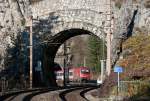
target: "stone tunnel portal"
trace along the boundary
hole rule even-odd
[[[43,51],[44,49],[43,62],[43,67],[44,71],[43,69],[46,79],[46,84],[52,86],[57,86],[56,81],[55,73],[54,72],[54,60],[57,52],[60,46],[67,40],[78,35],[89,35],[98,36],[96,35],[90,31],[84,29],[76,28],[72,28],[70,29],[69,29],[61,31],[53,36],[50,40],[49,38],[47,45],[46,44],[44,48]],[[103,37],[99,36],[97,37],[104,38],[104,36]],[[102,34],[104,35],[104,33]]]

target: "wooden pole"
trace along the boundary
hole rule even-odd
[[[33,64],[33,58],[32,60],[33,56],[33,52],[32,54],[33,50],[31,49],[33,49],[32,45],[33,45],[32,41],[33,43],[32,38],[32,17],[30,17],[30,88],[32,88],[33,84],[32,86],[33,81],[32,83],[33,73],[32,72],[33,66],[32,68]]]
[[[66,41],[64,44],[64,75],[63,76],[64,80],[63,83],[65,87],[66,85]]]

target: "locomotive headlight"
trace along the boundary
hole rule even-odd
[[[85,72],[85,70],[80,70],[83,72]]]
[[[86,70],[84,69],[80,71],[83,73],[89,73],[89,70]]]

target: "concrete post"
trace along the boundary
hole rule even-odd
[[[108,16],[107,21],[108,21],[110,25],[107,32],[107,40],[106,38],[107,42],[107,54],[106,67],[106,71],[107,75],[110,75],[111,69],[111,41],[113,30],[112,32],[114,25],[113,27],[114,21],[112,17],[112,12],[111,8],[112,10],[111,4],[111,0],[108,0],[108,5],[109,3],[107,18]]]
[[[111,71],[111,33],[107,33],[107,56],[106,65],[106,69],[107,75],[109,75]]]
[[[105,73],[104,72],[105,68],[104,70],[105,66],[104,68],[105,60],[100,60],[101,64],[101,79],[102,83],[105,77],[105,74],[104,76]]]

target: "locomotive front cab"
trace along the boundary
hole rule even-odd
[[[81,68],[80,73],[80,77],[82,82],[88,82],[86,81],[90,80],[90,69],[88,68]]]

